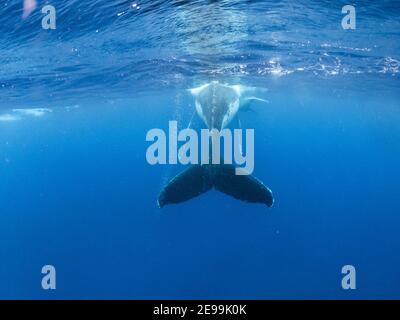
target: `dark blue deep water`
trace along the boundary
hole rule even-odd
[[[22,19],[22,0],[2,0],[0,4],[0,298],[62,299],[67,298],[162,298],[250,298],[329,299],[400,298],[400,3],[396,1],[251,1],[71,0],[37,1],[37,7],[26,19]],[[181,129],[187,126],[194,111],[194,99],[186,90],[211,81],[259,87],[258,97],[268,100],[269,104],[255,104],[251,111],[240,114],[243,127],[255,129],[255,175],[273,190],[276,202],[273,208],[242,202],[212,190],[186,203],[158,208],[156,201],[162,186],[185,167],[181,165],[150,166],[146,160],[146,133],[153,128],[168,129],[168,121],[177,120]],[[43,290],[41,268],[49,264],[56,268],[57,290]],[[345,4],[356,6],[356,30],[342,30],[342,8]],[[41,9],[47,3],[56,8],[56,30],[43,30]],[[356,290],[343,290],[341,269],[345,264],[356,267]]]

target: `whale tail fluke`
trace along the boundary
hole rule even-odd
[[[271,190],[256,178],[250,175],[236,175],[235,168],[233,165],[223,164],[218,165],[214,164],[206,165],[194,165],[176,176],[164,187],[159,196],[158,201],[158,205],[160,208],[168,204],[174,204],[184,202],[202,194],[214,187],[217,190],[238,199],[247,202],[266,204],[269,208],[273,206],[274,200]]]

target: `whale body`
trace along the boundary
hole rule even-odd
[[[162,190],[159,195],[157,203],[160,208],[168,204],[176,204],[189,200],[214,188],[219,191],[245,202],[262,203],[272,208],[274,200],[271,190],[267,187],[258,179],[251,175],[236,175],[234,165],[224,164],[221,160],[221,164],[203,164],[193,165],[173,178]],[[221,130],[227,126],[232,120],[240,109],[254,100],[266,101],[252,96],[248,97],[243,94],[254,91],[254,89],[238,85],[231,86],[214,81],[212,82],[189,90],[195,98],[195,102],[196,112],[210,130],[213,129]]]
[[[236,115],[239,110],[245,106],[249,105],[253,101],[258,101],[267,102],[266,100],[252,96],[245,95],[255,91],[255,88],[242,86],[243,85],[232,85],[222,84],[216,81],[189,90],[195,98],[195,104],[197,113],[207,126],[210,129],[216,129],[221,130],[227,126]]]

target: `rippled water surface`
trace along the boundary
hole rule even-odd
[[[266,86],[276,77],[285,77],[285,82],[294,81],[313,82],[317,79],[335,79],[334,81],[355,82],[361,79],[383,81],[399,74],[399,7],[397,1],[362,1],[357,8],[357,30],[345,32],[341,27],[343,1],[109,1],[72,1],[53,1],[57,11],[57,30],[42,31],[40,5],[27,20],[21,20],[21,1],[3,1],[1,5],[0,50],[1,57],[0,84],[3,105],[11,105],[28,99],[39,100],[46,98],[61,100],[77,95],[87,97],[100,94],[104,97],[123,95],[134,96],[138,92],[185,87],[212,78],[229,81],[237,81]]]

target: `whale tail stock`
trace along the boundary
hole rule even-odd
[[[168,204],[177,204],[189,200],[214,188],[219,191],[245,202],[260,203],[266,204],[268,207],[272,207],[274,200],[271,190],[264,185],[260,180],[250,175],[236,175],[235,168],[233,165],[225,164],[207,164],[203,165],[193,165],[173,178],[163,189],[160,194],[157,201],[160,208]]]

